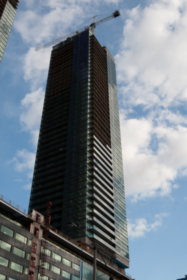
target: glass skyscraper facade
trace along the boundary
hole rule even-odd
[[[128,245],[124,187],[118,105],[116,82],[115,63],[108,50],[100,45],[90,28],[64,41],[55,46],[52,51],[41,124],[30,201],[29,210],[35,209],[45,215],[47,202],[51,201],[53,205],[51,211],[51,224],[66,235],[87,244],[93,245],[101,252],[121,268],[129,267]]]
[[[1,62],[8,39],[11,29],[15,16],[17,7],[19,0],[1,0],[0,3],[0,62]]]

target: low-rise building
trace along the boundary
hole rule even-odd
[[[109,259],[97,248],[94,250],[85,244],[76,243],[49,226],[50,218],[50,209],[45,219],[39,212],[33,210],[31,214],[27,215],[1,199],[0,200],[0,280],[33,280],[37,279],[48,280],[68,279],[75,280],[88,280],[93,278],[94,263],[95,263],[96,273],[96,279],[100,280],[119,279],[129,280],[130,279],[125,273],[123,269],[120,271],[118,267]]]

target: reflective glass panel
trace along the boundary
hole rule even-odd
[[[52,253],[52,258],[53,258],[57,261],[61,262],[62,257],[59,255],[55,253]]]
[[[80,266],[76,264],[73,263],[72,266],[72,268],[78,271],[80,271]]]
[[[72,280],[79,280],[80,278],[74,275],[72,275]]]
[[[63,258],[63,264],[68,265],[66,266],[71,266],[71,261],[67,260],[68,259]]]
[[[48,269],[49,269],[49,263],[47,262],[42,262],[40,259],[40,264],[43,268]]]
[[[25,244],[27,243],[27,238],[24,236],[18,233],[16,233],[15,238],[21,242]]]
[[[51,267],[51,271],[57,274],[60,274],[60,268],[57,267],[53,265]]]
[[[23,272],[23,266],[14,262],[11,262],[10,267],[11,269],[21,273]]]
[[[43,276],[42,274],[42,277],[39,273],[38,276],[38,280],[47,280],[50,279],[46,276]]]
[[[44,249],[44,247],[41,247],[41,252],[48,256],[51,256],[51,251],[48,249]]]
[[[0,241],[0,248],[1,248],[9,252],[10,252],[11,248],[11,245],[6,242],[5,242],[1,240]]]
[[[24,258],[25,256],[25,251],[22,250],[18,248],[14,247],[13,250],[13,254],[14,254],[20,257]]]
[[[5,258],[0,256],[0,265],[7,267],[8,265],[8,259]]]
[[[13,237],[13,230],[12,230],[9,228],[3,225],[1,227],[1,232],[2,232],[7,235],[11,237]]]
[[[70,279],[71,276],[70,273],[66,272],[67,271],[62,271],[62,276],[68,279]]]

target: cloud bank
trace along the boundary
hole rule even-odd
[[[187,102],[187,81],[186,77],[187,69],[187,40],[185,35],[187,31],[187,5],[186,1],[180,0],[161,0],[154,1],[149,5],[143,8],[139,5],[126,13],[127,17],[125,21],[121,43],[120,50],[116,56],[118,72],[118,79],[120,86],[120,99],[122,107],[121,116],[122,143],[123,147],[124,163],[125,169],[124,169],[127,193],[133,200],[143,199],[154,196],[170,194],[173,189],[177,187],[175,182],[179,177],[187,175],[186,171],[187,163],[187,150],[186,146],[187,134],[187,126],[186,115],[184,108]]]
[[[39,88],[39,89],[33,92],[26,94],[25,96],[21,101],[21,110],[20,121],[24,130],[28,131],[31,135],[34,146],[36,146],[38,138],[39,127],[41,119],[41,114],[43,105],[44,97],[44,92],[42,88]]]
[[[116,55],[116,59],[118,70],[118,79],[121,84],[121,89],[124,96],[124,101],[133,106],[138,105],[143,105],[148,108],[159,105],[167,108],[170,105],[175,105],[179,102],[187,101],[187,82],[186,78],[187,66],[187,40],[185,35],[187,28],[187,4],[185,0],[160,0],[155,2],[144,8],[138,6],[128,12],[128,18],[125,22],[120,52]]]

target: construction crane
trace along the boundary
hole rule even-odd
[[[120,12],[117,10],[110,15],[104,18],[97,21],[92,22],[91,24],[78,31],[73,32],[65,36],[61,37],[58,38],[52,41],[40,46],[34,49],[37,51],[41,49],[49,47],[54,45],[60,42],[65,40],[66,39],[82,32],[87,29],[90,29],[93,34],[95,29],[99,24],[100,24],[109,20],[116,17],[120,16]]]
[[[86,28],[91,27],[93,31],[94,33],[94,30],[96,27],[98,25],[113,18],[120,16],[120,13],[117,9],[116,11],[112,13],[112,15],[106,17],[90,24],[90,25]]]

